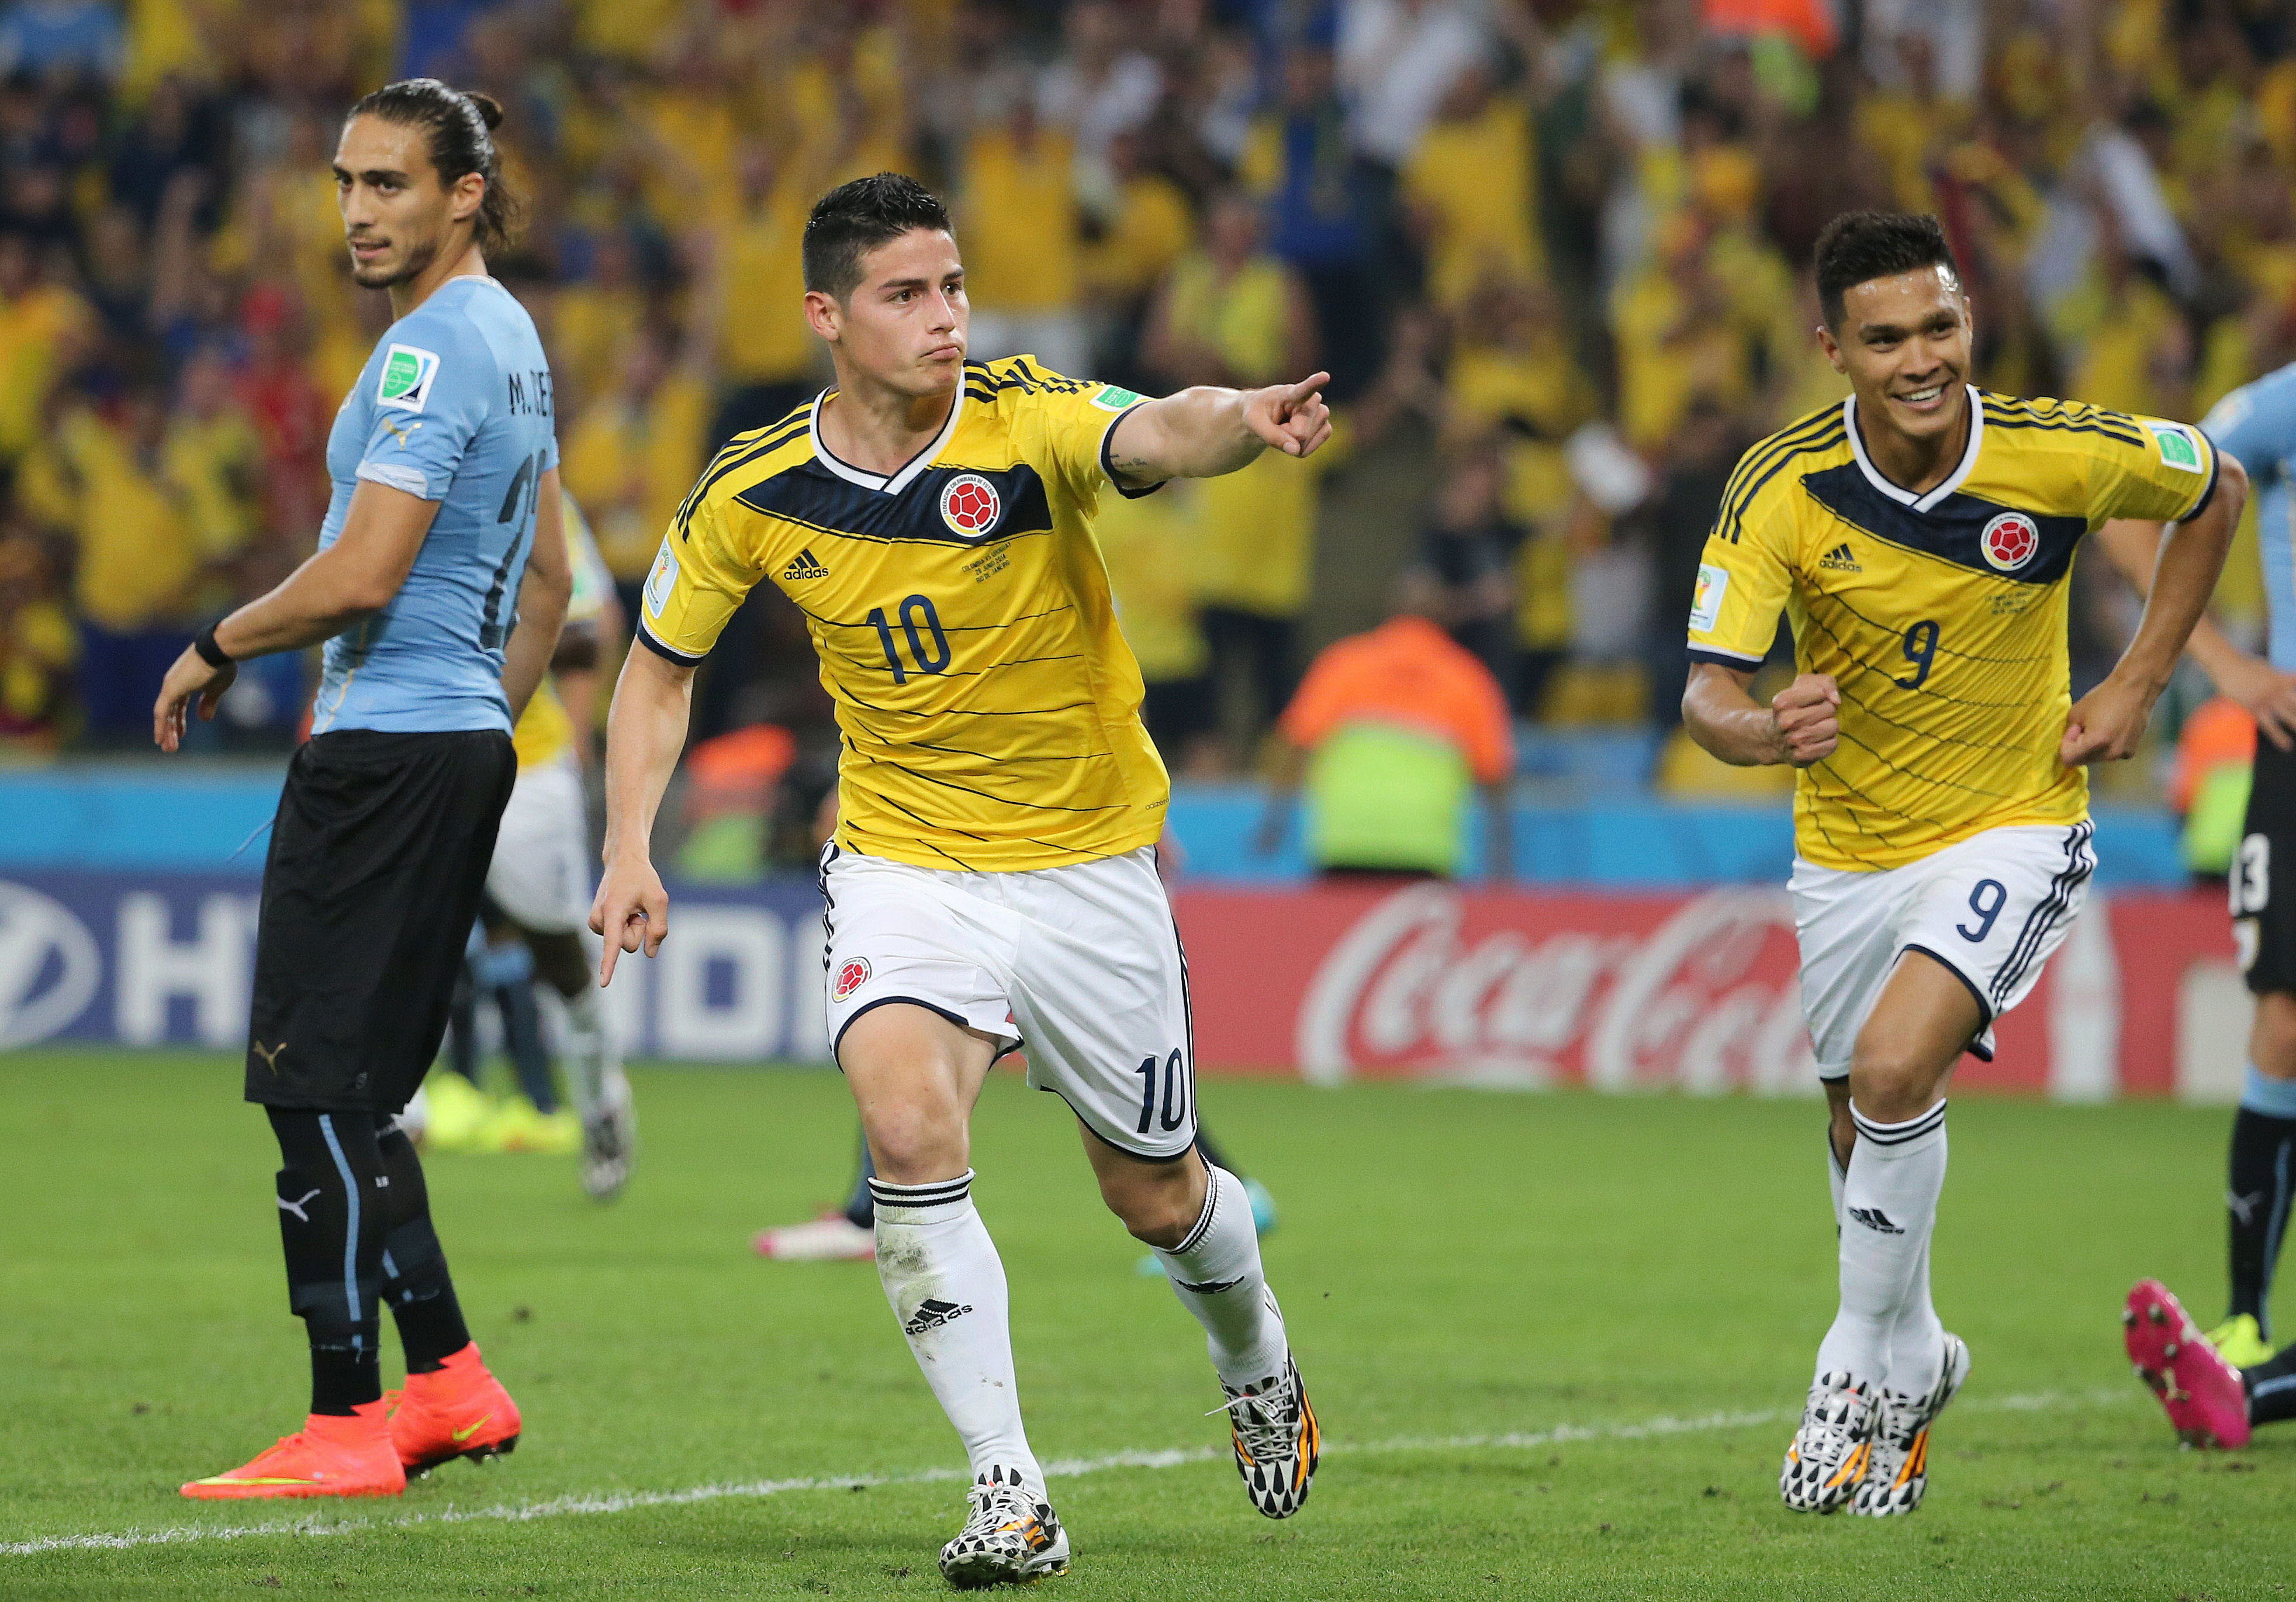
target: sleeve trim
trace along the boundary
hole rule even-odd
[[[666,645],[656,637],[641,616],[636,631],[637,639],[659,655],[676,664],[690,667],[698,665],[705,659],[703,655],[688,654]]]
[[[2215,441],[2210,440],[2210,470],[2207,482],[2195,503],[2177,522],[2188,522],[2201,516],[2212,503],[2220,479],[2222,449]],[[2192,431],[2205,438],[2195,427]]]
[[[434,495],[430,493],[428,477],[419,468],[367,462],[362,462],[356,470],[355,478],[377,483],[430,502],[444,501],[444,494]]]
[[[1687,657],[1693,662],[1704,662],[1735,669],[1759,668],[1765,660],[1766,656],[1750,656],[1713,647],[1693,645],[1687,648]]]
[[[1108,483],[1128,499],[1141,498],[1160,489],[1167,481],[1161,481],[1142,487],[1128,486],[1120,480],[1113,468],[1111,455],[1113,433],[1117,426],[1134,411],[1149,403],[1144,398],[1117,415],[1103,431],[1098,453],[1099,466]]]

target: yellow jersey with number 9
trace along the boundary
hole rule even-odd
[[[1798,854],[1818,866],[1857,871],[1900,867],[1994,826],[2072,822],[2087,815],[2087,774],[2056,760],[2070,706],[2067,630],[2069,576],[2079,540],[2112,517],[2187,521],[2208,505],[2218,481],[2216,450],[2196,427],[2050,399],[2017,399],[1970,388],[1970,439],[1955,472],[1919,495],[1890,482],[1866,454],[1853,398],[1809,415],[1747,451],[1730,481],[1700,567],[1688,635],[1691,659],[1748,670],[1767,654],[1782,611],[1790,620],[1800,671],[1832,675],[1841,691],[1837,750],[1799,773],[1795,804]]]
[[[1089,528],[1102,489],[1113,482],[1105,451],[1112,425],[1143,398],[1124,390],[1064,378],[1021,357],[968,366],[941,434],[898,472],[877,475],[839,460],[819,439],[819,398],[771,427],[735,437],[713,461],[677,511],[644,587],[638,631],[644,644],[675,662],[698,663],[755,584],[773,580],[804,613],[843,735],[837,842],[841,847],[921,867],[997,871],[1037,869],[1125,853],[1158,839],[1168,799],[1168,776],[1139,719],[1142,675],[1117,626],[1104,564]]]

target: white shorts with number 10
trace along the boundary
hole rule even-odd
[[[1854,872],[1822,867],[1797,859],[1790,884],[1795,908],[1802,995],[1821,1079],[1838,1080],[1849,1074],[1856,1039],[1901,953],[1918,949],[1952,969],[1978,1001],[1983,1023],[1968,1049],[1985,1061],[1993,1057],[1993,1021],[2027,997],[2082,907],[2095,864],[2091,823],[2010,826],[1986,831],[1912,864],[1888,870]]]
[[[1161,1160],[1186,1153],[1197,1135],[1193,1056],[1184,956],[1152,848],[1081,864],[1028,871],[969,872],[923,868],[832,847],[823,852],[828,1025],[833,1048],[860,1015],[886,1003],[914,1003],[1027,1053],[1030,1086],[1059,1094],[1096,1136],[1130,1154]]]

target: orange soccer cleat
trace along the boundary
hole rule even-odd
[[[484,1365],[474,1341],[446,1359],[437,1372],[408,1375],[404,1389],[388,1393],[383,1401],[391,1407],[388,1433],[406,1475],[414,1477],[457,1457],[481,1461],[511,1452],[517,1445],[522,1426],[520,1411],[505,1389]]]
[[[184,1484],[180,1493],[188,1498],[221,1499],[280,1498],[392,1496],[404,1492],[406,1475],[393,1446],[383,1401],[360,1405],[351,1416],[310,1414],[302,1430],[283,1438],[241,1468]]]

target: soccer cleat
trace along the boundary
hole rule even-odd
[[[627,1183],[635,1161],[636,1127],[634,1103],[628,1085],[619,1066],[610,1066],[604,1072],[605,1085],[601,1103],[582,1121],[584,1157],[582,1181],[586,1193],[601,1202],[615,1198]]]
[[[240,1468],[184,1484],[179,1491],[187,1499],[217,1499],[391,1496],[403,1494],[407,1482],[385,1420],[385,1401],[361,1404],[350,1416],[310,1414],[302,1430],[283,1438]]]
[[[752,1248],[758,1255],[774,1261],[873,1261],[875,1239],[873,1231],[856,1225],[841,1213],[832,1212],[807,1223],[760,1230],[752,1239]]]
[[[458,1457],[481,1462],[512,1452],[520,1442],[521,1425],[520,1411],[509,1394],[484,1364],[475,1341],[446,1359],[440,1369],[426,1374],[409,1374],[404,1389],[389,1393],[383,1400],[392,1405],[388,1433],[406,1475],[417,1476]]]
[[[1043,1577],[1068,1571],[1070,1543],[1057,1516],[1042,1492],[1028,1487],[1008,1471],[995,1469],[967,1490],[971,1512],[963,1528],[942,1549],[939,1562],[945,1578],[956,1589],[979,1589],[1002,1582],[1031,1583]]]
[[[2254,1315],[2243,1314],[2229,1319],[2202,1336],[2236,1370],[2255,1367],[2271,1360],[2275,1350],[2262,1334],[2259,1321]]]
[[[1851,1501],[1866,1476],[1871,1458],[1877,1408],[1871,1388],[1838,1369],[1821,1376],[1810,1390],[1801,1424],[1785,1456],[1780,1483],[1782,1498],[1789,1509],[1830,1515]]]
[[[1282,1520],[1298,1512],[1308,1498],[1321,1454],[1320,1428],[1294,1361],[1287,1352],[1283,1374],[1259,1387],[1237,1391],[1222,1384],[1227,1401],[1221,1410],[1229,1416],[1235,1463],[1251,1504],[1266,1516]]]
[[[554,1155],[572,1154],[584,1149],[584,1132],[579,1121],[570,1110],[562,1107],[545,1114],[525,1096],[514,1094],[504,1098],[477,1133],[472,1149],[491,1153],[519,1153]]]
[[[2206,1340],[2174,1295],[2157,1280],[2145,1279],[2131,1289],[2122,1318],[2126,1347],[2136,1374],[2160,1398],[2179,1438],[2187,1447],[2237,1449],[2247,1445],[2251,1438],[2246,1388],[2239,1372]]]
[[[1888,1516],[1910,1513],[1919,1507],[1925,1493],[1931,1427],[1965,1382],[1970,1364],[1967,1345],[1957,1335],[1944,1334],[1945,1352],[1939,1379],[1930,1393],[1917,1397],[1883,1388],[1879,1394],[1868,1467],[1857,1491],[1849,1511],[1864,1516]]]

